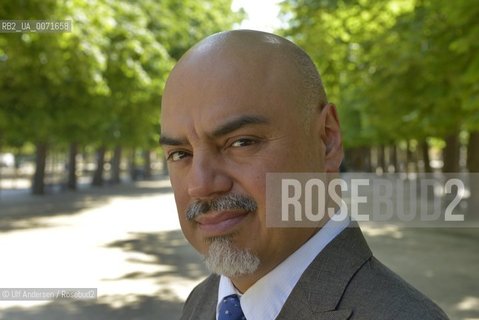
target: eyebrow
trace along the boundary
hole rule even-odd
[[[163,134],[161,134],[159,141],[159,143],[162,147],[163,145],[176,146],[188,144],[186,142],[179,139],[172,138],[167,136]]]
[[[211,135],[215,138],[217,138],[225,135],[235,131],[243,127],[251,125],[264,124],[270,123],[265,117],[254,115],[245,115],[231,120],[223,124],[214,130]]]
[[[253,125],[262,124],[266,124],[270,122],[265,117],[254,115],[244,115],[226,122],[218,127],[212,131],[211,135],[213,138],[217,138],[226,135],[239,129],[246,126]],[[170,137],[162,133],[159,142],[160,145],[179,146],[188,144],[188,142],[184,140]]]

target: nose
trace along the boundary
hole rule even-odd
[[[193,157],[191,166],[188,175],[188,193],[191,198],[200,199],[207,199],[230,191],[233,185],[233,180],[229,174],[227,174],[222,161],[217,156],[204,154],[197,152]]]

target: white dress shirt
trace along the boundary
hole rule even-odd
[[[243,294],[240,294],[229,278],[221,275],[218,291],[218,299],[216,317],[218,320],[218,315],[219,305],[223,298],[232,294],[239,294],[241,307],[247,320],[272,320],[276,318],[280,312],[286,300],[304,272],[314,259],[323,249],[332,240],[350,224],[349,218],[339,221],[335,221],[331,219],[311,238],[297,250],[274,269],[260,279]]]

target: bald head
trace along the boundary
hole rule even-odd
[[[166,157],[182,229],[187,239],[212,262],[214,272],[237,270],[238,261],[250,261],[249,266],[243,265],[241,276],[231,275],[235,286],[244,292],[250,286],[295,251],[317,231],[317,226],[309,228],[271,228],[267,226],[267,173],[289,172],[336,172],[342,157],[339,124],[334,106],[327,103],[319,75],[312,61],[301,49],[286,39],[267,33],[252,31],[230,31],[208,37],[187,52],[180,60],[171,73],[163,93],[160,142]],[[195,202],[210,203],[230,195],[250,201],[255,206],[212,209],[203,216],[188,220],[187,212]],[[220,246],[209,245],[222,237],[228,241]]]
[[[285,38],[269,33],[247,30],[234,30],[215,34],[203,40],[188,51],[180,60],[170,76],[168,82],[178,80],[183,77],[190,77],[195,74],[202,73],[203,77],[213,78],[220,73],[229,72],[229,76],[236,77],[239,86],[243,80],[248,83],[252,81],[257,83],[258,88],[281,91],[287,90],[288,94],[294,98],[294,107],[304,110],[307,119],[315,108],[323,106],[327,103],[326,95],[318,72],[313,62],[303,50]]]

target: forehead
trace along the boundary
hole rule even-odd
[[[177,66],[170,76],[163,96],[161,121],[162,125],[162,131],[178,130],[179,123],[185,126],[196,126],[200,124],[212,125],[225,119],[245,114],[258,114],[269,118],[286,111],[295,108],[295,84],[291,82],[291,71],[283,65],[272,55],[267,55],[257,58],[251,55],[232,54],[227,56],[213,55],[205,57],[195,57],[183,62]]]

